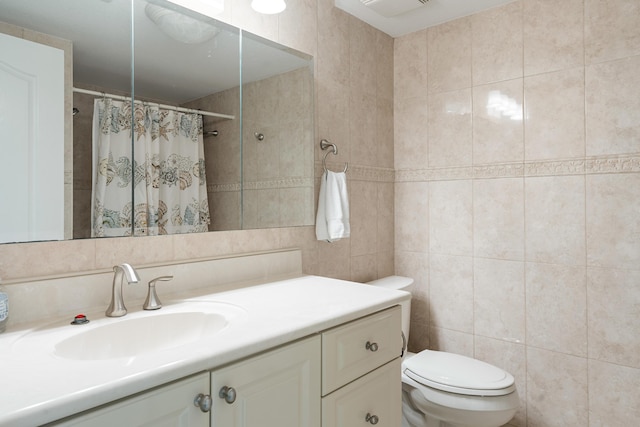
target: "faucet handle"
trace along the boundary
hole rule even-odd
[[[145,301],[143,305],[143,310],[154,310],[162,308],[162,304],[158,297],[156,292],[155,285],[157,281],[169,281],[173,279],[173,276],[161,276],[151,280],[148,284],[148,293]]]

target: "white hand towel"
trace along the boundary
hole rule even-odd
[[[346,172],[340,172],[324,171],[321,181],[317,215],[316,220],[316,235],[318,240],[324,240],[331,242],[342,238],[346,238],[350,237],[349,207],[346,176]]]
[[[318,201],[316,220],[316,234],[317,240],[329,241],[329,237],[328,233],[326,215],[326,170],[321,178]]]

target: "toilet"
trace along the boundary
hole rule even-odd
[[[519,406],[519,399],[513,376],[501,369],[487,363],[461,355],[438,351],[424,350],[416,354],[404,353],[402,364],[402,427],[443,427],[447,426],[466,427],[499,427],[508,422],[515,414]],[[414,279],[400,276],[390,276],[368,283],[372,285],[410,292]],[[402,330],[404,335],[408,340],[410,323],[410,301],[402,304]]]

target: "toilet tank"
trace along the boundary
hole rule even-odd
[[[400,290],[410,292],[414,282],[412,278],[401,276],[390,276],[368,282],[369,285],[384,287],[390,289]],[[408,340],[410,327],[410,313],[411,303],[409,299],[405,302],[401,303],[402,317],[402,330],[407,340]]]

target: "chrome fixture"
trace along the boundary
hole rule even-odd
[[[331,147],[332,151],[326,153],[323,159],[323,167],[325,172],[328,170],[326,164],[326,160],[327,156],[331,153],[335,155],[339,154],[338,153],[338,149],[336,145],[332,143],[325,139],[320,140],[320,146],[323,151],[329,149]],[[346,173],[346,172],[348,168],[348,163],[345,162],[345,164],[343,172]]]
[[[145,301],[143,305],[143,310],[154,310],[159,309],[163,306],[157,295],[155,285],[157,281],[170,281],[174,276],[162,276],[156,278],[152,280],[148,283],[148,293]]]
[[[195,397],[194,402],[194,406],[198,407],[201,411],[205,413],[210,411],[211,410],[213,401],[210,395],[206,395],[202,393],[200,393]]]
[[[127,311],[124,303],[122,290],[124,277],[126,277],[128,283],[130,284],[139,282],[139,276],[133,267],[129,264],[123,263],[124,264],[117,265],[113,267],[114,275],[112,290],[112,297],[111,302],[105,313],[107,317],[120,317],[126,315]]]
[[[219,397],[225,401],[226,403],[231,404],[235,402],[237,394],[235,389],[233,387],[223,386],[219,391]]]
[[[254,132],[254,134],[255,138],[259,141],[263,141],[265,137],[264,134],[258,132]]]
[[[377,424],[379,421],[379,420],[378,416],[367,413],[365,417],[365,421],[373,425]]]
[[[135,101],[136,103],[151,104],[160,108],[178,112],[182,112],[190,114],[197,114],[203,116],[214,117],[233,120],[235,119],[235,115],[229,115],[212,112],[196,109],[184,108],[173,105],[153,103],[139,101]],[[112,99],[122,101],[129,103],[133,99],[129,96],[119,95],[73,87],[72,92]]]
[[[72,325],[83,325],[88,323],[91,321],[83,314],[79,314],[75,316],[72,322],[69,323]]]

